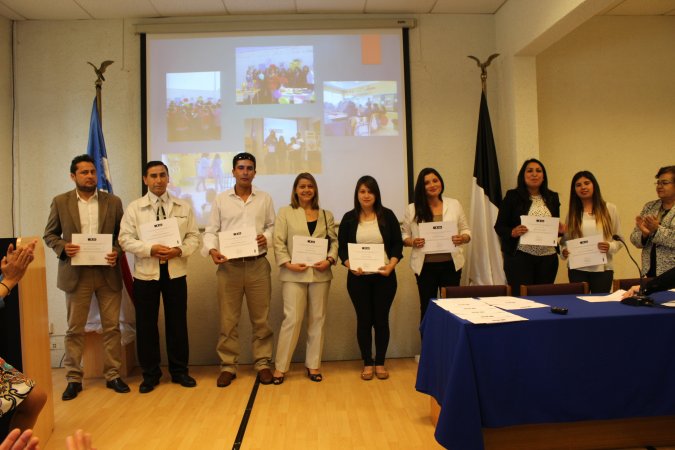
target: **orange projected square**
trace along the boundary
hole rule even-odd
[[[367,65],[381,64],[381,36],[377,35],[362,35],[361,38],[362,62],[363,65],[369,64]]]

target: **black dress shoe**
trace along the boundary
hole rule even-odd
[[[187,374],[180,374],[172,376],[172,383],[180,384],[181,386],[191,388],[191,387],[195,387],[197,385],[196,380]]]
[[[62,395],[62,400],[65,401],[71,400],[77,397],[78,393],[82,391],[82,383],[78,382],[68,382],[67,386]]]
[[[126,393],[130,392],[129,386],[119,377],[112,380],[106,381],[106,387],[113,390],[118,393]]]
[[[142,394],[148,393],[154,390],[154,387],[158,385],[159,384],[159,380],[144,379],[144,381],[140,384],[139,388],[139,392]]]

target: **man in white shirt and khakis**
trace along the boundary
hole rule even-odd
[[[218,295],[220,306],[220,332],[217,349],[221,364],[221,372],[217,382],[217,387],[226,387],[235,379],[240,348],[239,343],[238,328],[243,299],[245,295],[252,328],[252,350],[255,369],[262,384],[272,384],[271,360],[273,347],[273,333],[269,323],[269,317],[271,293],[270,264],[265,256],[272,241],[275,213],[271,196],[251,185],[256,173],[256,160],[253,154],[243,152],[233,158],[233,175],[236,181],[234,188],[219,194],[213,203],[210,218],[205,230],[202,254],[210,255],[217,268]],[[218,232],[236,230],[251,226],[255,227],[258,255],[228,259],[220,252]]]

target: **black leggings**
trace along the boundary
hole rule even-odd
[[[520,296],[520,285],[541,284],[551,284],[555,282],[559,263],[557,254],[542,256],[536,256],[518,250],[514,255],[508,255],[504,254],[504,270],[508,283],[511,287],[512,295],[516,296]]]
[[[438,293],[440,288],[446,286],[459,286],[461,277],[461,269],[456,272],[453,260],[452,261],[438,262],[425,263],[422,268],[420,275],[416,275],[417,284],[420,301],[421,316],[420,323],[423,318],[428,307],[430,299],[439,297]]]
[[[568,277],[570,282],[588,282],[591,293],[610,293],[613,277],[613,270],[609,270],[597,272],[590,272],[573,269],[568,269]]]
[[[349,272],[347,282],[347,289],[356,312],[357,320],[357,340],[365,366],[384,365],[390,335],[388,319],[390,309],[394,299],[397,288],[397,282],[395,272],[386,277],[379,274],[373,274],[357,276]],[[375,333],[375,359],[372,355],[372,334],[373,328]]]

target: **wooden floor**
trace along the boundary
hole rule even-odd
[[[358,361],[326,362],[322,367],[324,382],[313,383],[305,376],[302,364],[294,364],[282,386],[260,385],[241,446],[241,450],[305,449],[441,449],[433,437],[434,429],[429,417],[429,397],[414,390],[417,366],[412,358],[387,360],[391,377],[387,380],[362,381],[359,376],[362,363]],[[118,394],[106,388],[103,379],[85,380],[84,389],[76,399],[64,403],[60,398],[66,382],[64,369],[53,369],[55,416],[55,430],[49,442],[41,446],[45,450],[63,449],[65,437],[79,427],[93,434],[95,446],[100,450],[123,449],[232,449],[255,381],[255,375],[251,366],[241,366],[235,381],[228,388],[216,388],[218,367],[191,367],[190,372],[199,385],[191,390],[171,383],[166,373],[161,384],[151,393],[142,395],[137,392],[141,378],[139,373],[126,379],[133,391],[128,394]]]

